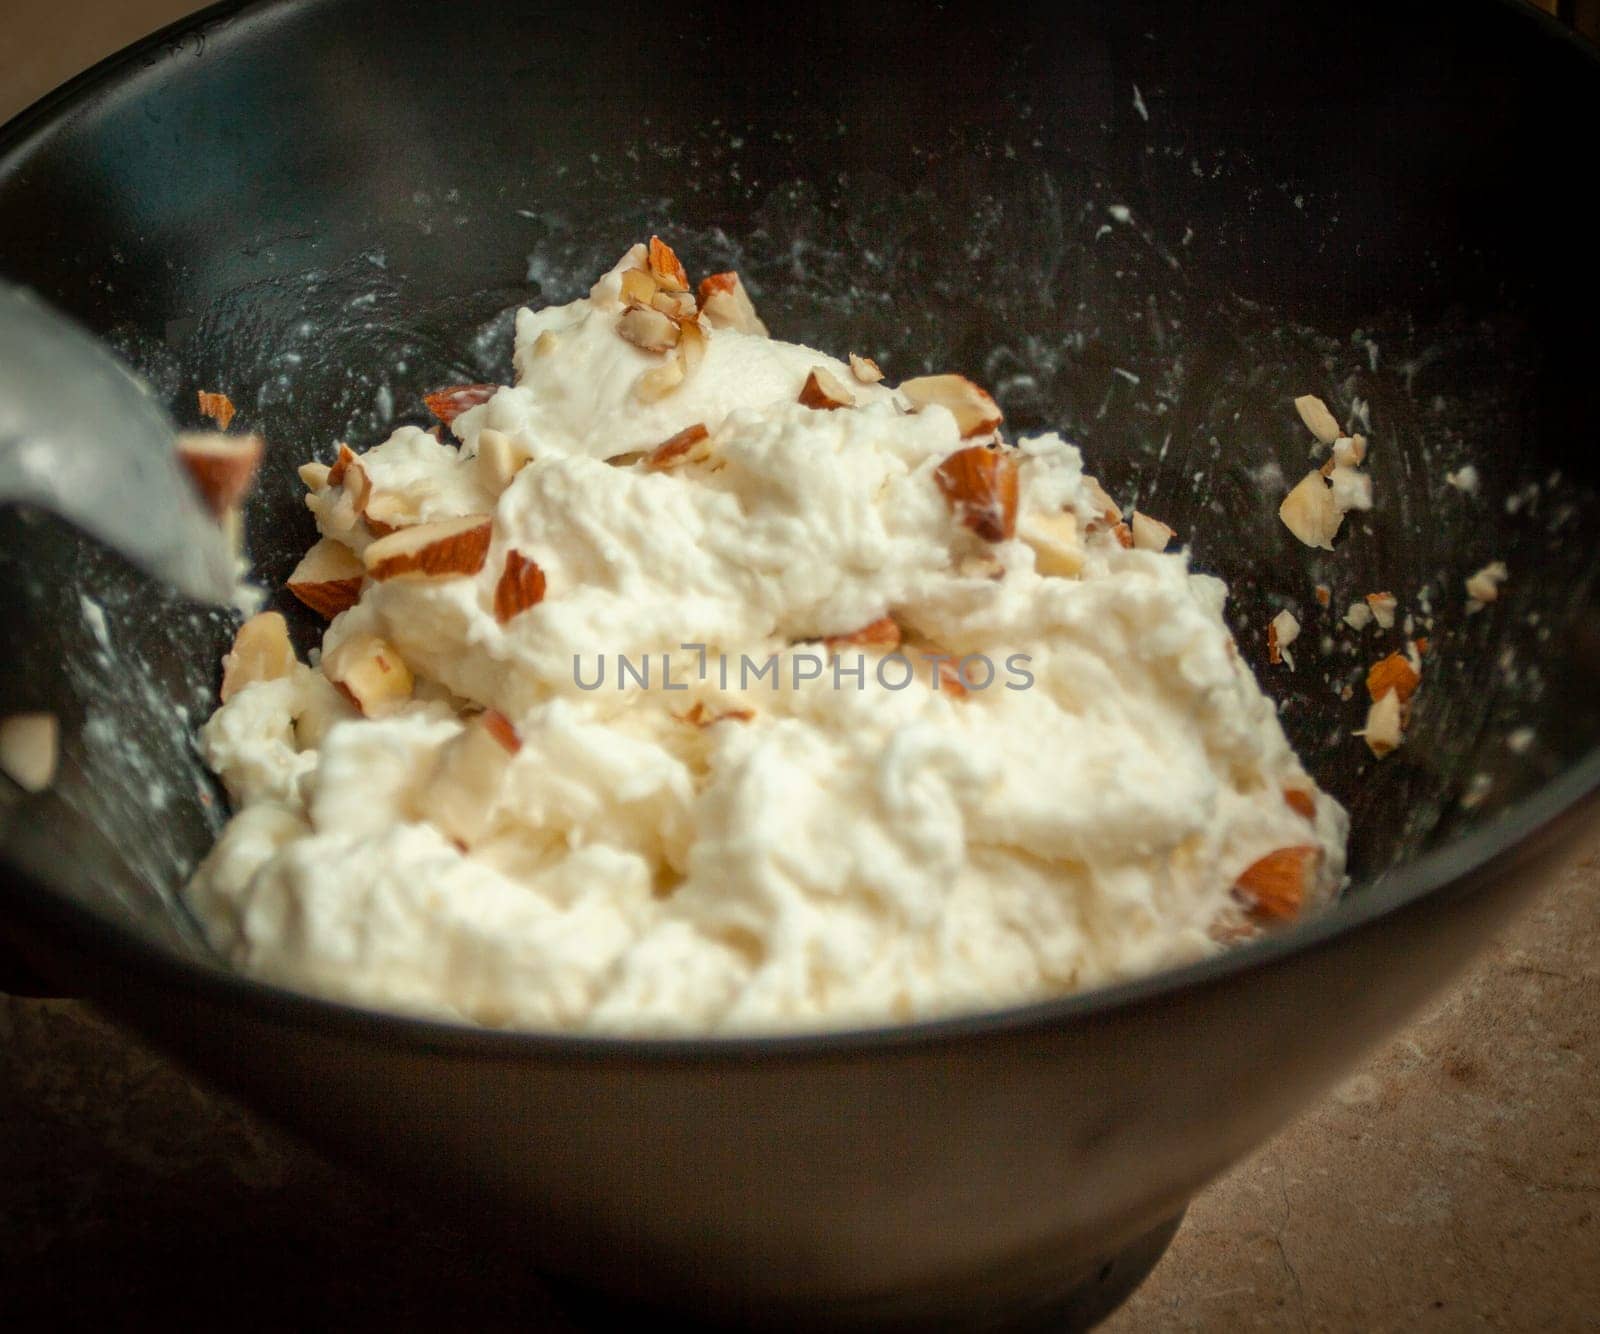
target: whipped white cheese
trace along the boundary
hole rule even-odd
[[[516,382],[453,419],[454,445],[409,427],[359,457],[367,486],[409,524],[490,514],[487,554],[474,574],[370,579],[326,631],[322,663],[237,689],[203,730],[205,752],[238,811],[187,892],[218,951],[251,974],[342,999],[492,1025],[645,1032],[803,1028],[903,1020],[1069,993],[1212,953],[1267,919],[1315,909],[1342,880],[1346,816],[1307,779],[1222,621],[1224,586],[1189,569],[1187,555],[1126,547],[1076,449],[1052,435],[998,447],[1018,477],[1014,533],[991,541],[968,522],[941,464],[974,445],[944,406],[919,405],[821,352],[702,321],[703,354],[671,393],[641,395],[638,382],[665,359],[620,337],[623,273],[646,262],[638,246],[581,301],[517,317]],[[375,637],[401,658],[415,683],[365,718],[326,673]],[[375,528],[344,484],[314,477],[309,503],[325,536],[361,553]],[[505,617],[498,597],[512,552],[543,572],[542,597]],[[531,458],[501,490],[477,456],[493,431]],[[696,458],[660,471],[640,456],[696,424],[709,434]],[[501,714],[521,746],[475,768],[472,731]],[[798,401],[817,366],[848,388],[854,406],[822,411]],[[1303,872],[1280,902],[1283,851]],[[876,644],[823,642],[877,625]]]

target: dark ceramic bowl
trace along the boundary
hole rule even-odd
[[[32,286],[112,341],[190,422],[195,389],[225,389],[274,448],[247,520],[261,575],[277,587],[312,535],[292,467],[336,438],[372,444],[438,384],[506,375],[513,307],[572,298],[632,240],[660,229],[696,271],[737,266],[781,335],[875,355],[895,373],[960,368],[995,388],[1015,429],[1061,426],[1123,499],[1135,496],[1191,539],[1198,564],[1229,579],[1241,645],[1258,659],[1271,612],[1288,605],[1307,626],[1299,672],[1266,677],[1309,767],[1353,812],[1353,888],[1336,911],[1226,957],[1107,991],[947,1022],[818,1037],[637,1041],[464,1030],[308,999],[228,974],[208,953],[173,895],[220,825],[224,806],[190,739],[211,706],[229,619],[176,601],[48,518],[0,515],[7,644],[0,709],[52,708],[66,720],[64,773],[50,794],[0,805],[5,922],[37,965],[314,1142],[411,1190],[466,1203],[477,1228],[524,1249],[532,1267],[612,1295],[773,1324],[999,1325],[1088,1320],[1139,1279],[1190,1195],[1278,1127],[1462,964],[1577,827],[1600,779],[1600,516],[1593,385],[1600,338],[1600,246],[1579,192],[1600,123],[1600,72],[1592,55],[1524,5],[1385,3],[1079,3],[995,11],[888,3],[790,14],[750,7],[281,0],[220,6],[105,63],[0,131],[0,274]],[[1300,548],[1273,517],[1282,483],[1309,465],[1290,399],[1303,391],[1368,412],[1378,503],[1326,554]],[[1363,710],[1337,693],[1394,639],[1337,632],[1338,608],[1374,589],[1393,589],[1434,643],[1407,745],[1379,764],[1350,735]],[[1494,557],[1512,570],[1502,601],[1468,617],[1461,581]],[[1476,496],[1444,482],[1466,461],[1482,475]],[[281,597],[305,645],[315,628]],[[103,643],[82,598],[105,608]]]

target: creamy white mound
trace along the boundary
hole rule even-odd
[[[1346,815],[1307,778],[1223,622],[1224,585],[1190,570],[1187,554],[1129,547],[1076,449],[1051,434],[1009,445],[936,404],[858,379],[847,363],[700,315],[676,353],[645,350],[619,336],[624,272],[648,268],[639,246],[582,301],[517,317],[516,382],[453,420],[457,445],[405,427],[330,480],[312,468],[309,503],[325,536],[360,554],[373,543],[372,516],[411,525],[476,514],[493,517],[480,568],[349,578],[317,669],[287,661],[246,672],[203,731],[204,755],[226,784],[237,812],[187,892],[216,949],[249,974],[339,999],[490,1025],[651,1033],[837,1027],[996,1007],[1100,985],[1199,957],[1329,899],[1342,879]],[[950,458],[965,449],[996,456],[1016,476],[1016,517],[994,533]],[[498,597],[511,551],[544,574],[543,599],[508,608]],[[798,402],[809,372],[822,366],[855,402],[832,411]],[[697,423],[709,437],[669,469],[637,456]],[[934,652],[965,656],[965,687],[924,657]],[[664,392],[648,376],[677,357],[685,378]],[[822,643],[875,624],[875,645]]]

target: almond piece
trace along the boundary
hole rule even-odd
[[[538,564],[515,549],[509,549],[502,573],[494,591],[494,613],[498,623],[504,624],[522,612],[542,601],[546,591],[546,577]]]
[[[736,272],[730,271],[709,276],[700,283],[698,291],[700,308],[713,328],[728,328],[743,333],[761,337],[769,337],[769,331],[758,315],[747,290]]]
[[[397,651],[386,641],[373,634],[360,634],[349,637],[323,655],[321,666],[322,673],[367,717],[376,717],[396,711],[411,695],[415,679]]]
[[[698,307],[692,294],[688,292],[659,292],[649,301],[649,306],[675,320],[680,321],[693,318],[698,312]]]
[[[1335,418],[1321,399],[1312,395],[1304,395],[1294,399],[1294,405],[1304,424],[1321,443],[1331,445],[1343,435]]]
[[[825,367],[818,366],[811,369],[801,389],[798,400],[804,406],[818,410],[833,410],[854,406],[855,400],[853,395],[844,384]]]
[[[1476,572],[1465,581],[1465,587],[1469,600],[1469,610],[1476,610],[1483,605],[1494,602],[1499,598],[1501,585],[1509,578],[1508,567],[1502,561],[1492,561]]]
[[[532,451],[521,441],[493,428],[485,428],[479,431],[476,442],[476,467],[479,478],[485,489],[497,495],[507,488],[520,470],[532,460]]]
[[[1394,627],[1397,607],[1397,598],[1391,593],[1386,591],[1367,594],[1365,600],[1373,618],[1381,629],[1390,629]]]
[[[852,352],[849,355],[849,363],[853,375],[859,382],[868,384],[880,382],[884,377],[884,373],[875,361],[869,358],[862,357]]]
[[[1126,522],[1116,522],[1110,529],[1111,534],[1119,545],[1125,549],[1132,549],[1134,542],[1130,527]]]
[[[735,708],[714,713],[707,709],[703,702],[697,701],[683,714],[678,716],[680,720],[702,729],[708,728],[722,721],[748,722],[755,717],[754,711],[746,708]]]
[[[288,676],[297,662],[284,617],[276,611],[266,611],[251,617],[243,622],[236,634],[230,650],[222,659],[223,673],[219,699],[225,703],[247,685]]]
[[[1131,517],[1131,536],[1134,548],[1160,552],[1165,551],[1167,547],[1176,536],[1175,530],[1165,524],[1146,515],[1135,509]]]
[[[218,433],[183,433],[177,439],[178,458],[197,488],[208,510],[219,520],[238,505],[250,488],[265,449],[261,437],[254,435],[229,436]]]
[[[1334,441],[1332,446],[1331,461],[1335,467],[1357,468],[1364,461],[1367,451],[1367,442],[1364,436],[1358,434],[1350,437],[1342,436]]]
[[[681,358],[675,357],[641,373],[634,383],[632,390],[634,397],[644,404],[652,404],[661,400],[678,388],[686,379],[685,362]]]
[[[424,819],[465,849],[480,839],[489,827],[506,770],[521,744],[508,720],[492,710],[468,719],[460,732],[439,748],[431,768],[416,790],[415,809]]]
[[[236,413],[235,406],[226,394],[216,392],[198,391],[197,396],[200,414],[211,419],[222,432],[227,430]]]
[[[1007,540],[1014,535],[1018,500],[1018,470],[1015,458],[984,446],[972,446],[955,452],[944,460],[935,471],[935,480],[958,521],[985,540],[992,542]]]
[[[1315,798],[1311,792],[1302,788],[1285,787],[1283,791],[1284,800],[1289,807],[1308,820],[1314,821],[1316,814]]]
[[[681,335],[677,322],[667,315],[650,307],[631,307],[618,318],[617,333],[631,344],[649,352],[666,352],[676,346]]]
[[[0,770],[27,793],[39,793],[49,788],[54,780],[59,762],[59,720],[52,712],[39,711],[12,715],[0,720]]]
[[[1342,522],[1342,515],[1334,501],[1333,494],[1320,472],[1312,470],[1288,493],[1279,508],[1279,517],[1292,534],[1308,547],[1332,550],[1332,542]]]
[[[650,451],[645,457],[645,467],[651,471],[665,471],[690,462],[702,462],[710,457],[709,432],[704,423],[696,423],[678,432]]]
[[[1350,628],[1358,632],[1364,630],[1374,619],[1371,607],[1365,602],[1350,603],[1345,613],[1343,619]]]
[[[1402,707],[1398,691],[1388,690],[1369,706],[1365,728],[1354,734],[1364,738],[1374,757],[1382,758],[1392,752],[1401,744],[1403,736]]]
[[[288,578],[287,589],[301,602],[329,620],[358,602],[366,570],[363,560],[344,545],[331,539],[322,538],[311,547]]]
[[[1288,610],[1281,610],[1268,625],[1267,635],[1269,662],[1273,664],[1286,663],[1292,672],[1294,668],[1293,658],[1288,651],[1289,647],[1299,636],[1301,627],[1297,619]]]
[[[500,386],[493,384],[466,384],[443,388],[424,395],[425,405],[438,420],[446,425],[452,424],[456,417],[472,408],[487,402],[499,391]]]
[[[958,374],[941,374],[914,378],[903,382],[897,388],[917,410],[934,405],[946,407],[955,417],[961,437],[966,439],[995,432],[1003,422],[1003,415],[993,399],[986,391],[969,379]]]
[[[370,544],[363,554],[367,573],[375,580],[381,582],[397,578],[420,580],[444,579],[476,574],[484,564],[490,543],[492,519],[489,515],[469,515],[464,517],[414,525],[380,538]]]
[[[625,305],[649,306],[659,291],[657,283],[647,269],[636,269],[623,272],[620,277],[620,294]]]
[[[1327,585],[1319,584],[1314,587],[1314,598],[1318,605],[1324,608],[1329,607],[1331,602],[1331,590]]]
[[[410,494],[393,491],[372,491],[363,504],[360,511],[369,529],[375,536],[382,537],[393,533],[399,528],[416,524],[421,519],[418,501]]]
[[[892,617],[886,615],[851,632],[825,637],[823,641],[825,648],[831,653],[837,653],[841,647],[852,647],[891,649],[898,647],[902,641],[901,627]]]
[[[1299,914],[1307,898],[1314,869],[1321,857],[1320,850],[1314,846],[1298,845],[1275,850],[1251,864],[1235,880],[1234,891],[1256,917],[1274,920],[1291,920]]]
[[[1122,520],[1123,516],[1121,509],[1093,476],[1084,475],[1080,482],[1088,505],[1099,517],[1098,521],[1109,526]]]
[[[314,461],[310,461],[299,466],[296,474],[309,491],[317,491],[328,485],[332,470],[329,465]]]
[[[1374,664],[1367,674],[1366,685],[1372,700],[1377,701],[1390,692],[1396,693],[1402,705],[1408,701],[1420,684],[1420,674],[1404,654],[1396,652]]]
[[[684,292],[690,289],[687,273],[672,248],[656,236],[651,236],[648,246],[648,260],[650,273],[660,288],[669,292]]]
[[[1078,533],[1076,516],[1068,511],[1051,513],[1032,513],[1024,516],[1019,526],[1019,536],[1034,550],[1036,571],[1043,576],[1074,577],[1082,572],[1085,557],[1084,548]]]

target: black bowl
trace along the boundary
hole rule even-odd
[[[0,131],[0,266],[109,338],[191,422],[195,389],[224,389],[274,445],[247,520],[260,574],[276,588],[312,536],[292,467],[339,437],[370,445],[441,383],[505,376],[513,308],[573,297],[633,239],[661,230],[695,271],[738,267],[780,335],[874,355],[896,374],[960,368],[995,388],[1016,430],[1060,426],[1113,488],[1179,527],[1202,566],[1229,579],[1241,646],[1263,669],[1265,620],[1288,605],[1308,627],[1298,673],[1266,677],[1308,766],[1353,812],[1352,891],[1331,914],[1206,964],[1085,996],[915,1027],[789,1038],[635,1041],[467,1030],[312,1000],[230,975],[208,954],[174,894],[222,822],[223,802],[190,740],[212,703],[229,618],[178,602],[48,517],[0,514],[0,571],[9,637],[0,709],[52,708],[66,720],[64,774],[51,794],[0,808],[8,928],[37,961],[214,1079],[347,1159],[460,1203],[543,1270],[614,1294],[781,1322],[997,1323],[1093,1314],[1138,1278],[1188,1196],[1276,1128],[1459,966],[1578,826],[1600,780],[1600,530],[1591,382],[1600,333],[1600,250],[1576,185],[1600,112],[1594,57],[1524,5],[1392,3],[1367,11],[1336,0],[928,9],[898,2],[777,17],[758,7],[284,0],[219,6],[105,63]],[[1326,554],[1300,548],[1273,516],[1283,485],[1310,465],[1290,399],[1307,391],[1368,416],[1378,503]],[[1345,603],[1390,588],[1433,642],[1406,747],[1377,763],[1356,739],[1363,668],[1399,639],[1336,629]],[[1502,600],[1469,617],[1461,581],[1491,558],[1512,569]],[[1477,496],[1444,481],[1467,461],[1482,477]],[[280,596],[305,647],[316,627]]]

